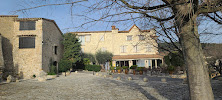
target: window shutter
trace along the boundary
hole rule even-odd
[[[20,26],[19,30],[35,30],[36,24],[36,22],[34,21],[20,21]]]
[[[19,37],[19,48],[35,48],[35,37]]]

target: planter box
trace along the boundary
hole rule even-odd
[[[67,73],[63,72],[62,71],[62,75],[65,76],[66,74],[66,76],[70,75],[70,72],[65,72]],[[76,73],[78,72],[76,71],[75,71]]]
[[[56,78],[56,75],[47,75],[47,79],[52,79]]]

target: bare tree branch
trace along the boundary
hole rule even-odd
[[[222,11],[222,0],[210,0],[210,2],[205,2],[200,5],[198,9],[198,11],[200,14],[203,13],[211,13],[219,11]]]
[[[72,5],[76,3],[84,2],[85,1],[89,1],[87,0],[79,0],[81,1],[69,2],[65,3],[53,4],[49,4],[37,6],[23,9],[18,10],[14,11],[15,13],[18,12],[28,10],[39,8],[41,7],[52,6],[66,5],[70,5],[68,4]]]

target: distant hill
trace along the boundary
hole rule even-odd
[[[204,54],[206,57],[209,57],[222,58],[222,44],[212,43],[201,43]],[[173,51],[176,50],[174,46],[173,47],[172,43],[158,43],[159,52],[169,52],[166,50],[165,49],[171,50],[169,51]],[[173,44],[177,45],[179,48],[181,48],[180,44],[177,42]]]

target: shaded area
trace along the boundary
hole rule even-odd
[[[3,77],[5,80],[8,75],[13,75],[14,77],[17,73],[18,75],[18,67],[14,67],[12,50],[13,48],[11,42],[10,44],[10,40],[2,36],[2,44],[3,56],[5,64],[5,66],[3,74]]]

